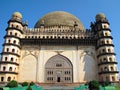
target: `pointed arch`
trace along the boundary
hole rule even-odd
[[[56,54],[58,55],[53,56],[50,58],[48,58],[50,59],[46,62],[45,67],[47,63],[48,63],[52,60],[57,60],[55,59],[60,58],[66,60],[69,64],[69,66],[70,64],[72,68],[73,66],[73,65],[71,61],[66,57],[60,54]],[[58,61],[59,61],[59,60],[58,59]]]
[[[68,83],[72,83],[73,81],[73,66],[70,60],[66,57],[62,55],[58,54],[59,55],[56,55],[52,57],[46,62],[45,67],[45,82],[51,83],[55,82],[53,83],[57,82],[57,83],[61,82]]]

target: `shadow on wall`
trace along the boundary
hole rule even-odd
[[[85,72],[84,78],[85,79],[83,80],[88,82],[92,80],[97,80],[98,78],[96,77],[98,77],[97,73],[98,75],[97,71],[98,72],[97,60],[96,62],[93,57],[90,55],[86,53],[84,53],[83,58],[84,67],[83,71]]]

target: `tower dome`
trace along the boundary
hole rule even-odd
[[[98,21],[106,19],[106,16],[102,13],[100,13],[96,15],[96,21]]]
[[[15,17],[17,17],[21,19],[22,19],[22,14],[19,12],[14,12],[12,15],[13,19]]]
[[[82,30],[84,30],[84,27],[78,18],[71,14],[63,11],[54,11],[56,12],[52,12],[47,14],[37,21],[37,22],[34,27],[36,28],[40,28],[41,24],[45,23],[43,24],[46,26],[53,26],[57,25],[68,26],[74,26],[75,22],[77,24],[79,29]]]

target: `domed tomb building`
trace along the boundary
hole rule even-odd
[[[8,22],[8,26],[6,29],[5,41],[3,45],[3,49],[1,53],[0,70],[0,81],[1,83],[5,83],[12,80],[15,80],[19,82],[25,82],[23,81],[31,82],[31,81],[40,83],[45,84],[79,84],[88,82],[92,80],[96,80],[100,82],[107,82],[114,83],[119,82],[117,65],[116,58],[114,50],[114,46],[112,42],[113,37],[111,35],[111,31],[109,27],[109,23],[105,15],[101,13],[96,15],[96,19],[94,23],[91,23],[91,27],[89,30],[85,29],[83,25],[79,19],[73,15],[69,13],[62,11],[55,11],[57,12],[52,12],[47,14],[37,21],[34,27],[35,28],[28,28],[28,26],[26,22],[22,23],[22,16],[19,12],[15,12],[12,16]]]

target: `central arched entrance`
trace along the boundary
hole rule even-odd
[[[53,56],[53,57],[48,60],[45,66],[45,82],[48,83],[72,83],[73,81],[73,67],[71,62],[67,58],[63,56],[58,54],[58,55]]]

